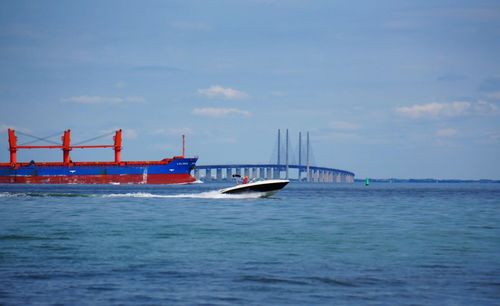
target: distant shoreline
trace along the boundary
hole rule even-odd
[[[429,179],[431,178],[425,179],[402,179],[392,178],[388,179],[372,178],[368,178],[370,182],[397,183],[500,183],[500,180],[484,179],[472,180],[474,179]],[[355,182],[365,182],[365,179],[355,179]]]

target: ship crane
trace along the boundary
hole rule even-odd
[[[62,149],[63,153],[63,163],[67,165],[71,163],[70,154],[71,149],[79,149],[110,148],[114,148],[114,162],[118,164],[121,162],[122,138],[122,129],[115,131],[114,144],[110,145],[71,145],[71,132],[69,129],[64,131],[62,138],[61,136],[62,145],[17,145],[17,138],[13,129],[8,129],[9,146],[10,156],[10,161],[11,165],[15,165],[17,162],[17,151],[21,149]],[[42,138],[34,137],[40,139]],[[97,139],[94,138],[90,140]]]
[[[0,163],[0,184],[7,183],[46,184],[183,184],[192,183],[197,180],[190,173],[195,168],[197,157],[185,158],[185,135],[182,139],[182,156],[175,156],[158,160],[141,160],[125,161],[121,160],[122,142],[122,129],[110,133],[75,143],[71,142],[71,130],[65,130],[59,142],[49,140],[58,134],[42,138],[17,131],[18,134],[34,138],[35,140],[19,144],[14,129],[8,129],[8,136],[10,159],[9,163]],[[62,162],[18,162],[17,157],[17,152],[24,149],[55,149],[62,150]],[[114,152],[114,161],[71,161],[70,154],[73,149],[97,149],[99,148],[112,148]],[[114,134],[113,144],[103,144],[95,145],[87,144],[105,137],[109,137]],[[32,145],[37,141],[46,141],[47,145]]]

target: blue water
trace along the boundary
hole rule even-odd
[[[55,304],[77,305],[192,304],[227,305],[314,305],[329,304],[352,305],[500,305],[500,184],[376,184],[366,187],[359,185],[309,185],[293,183],[271,198],[227,197],[212,191],[225,186],[216,184],[198,184],[186,186],[24,186],[0,185],[0,305]]]

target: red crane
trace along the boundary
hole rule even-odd
[[[122,130],[120,129],[115,132],[114,141],[114,145],[71,145],[71,138],[70,129],[66,130],[61,138],[62,142],[62,145],[17,145],[17,138],[13,129],[8,129],[9,143],[10,159],[10,163],[13,165],[17,163],[17,150],[22,149],[62,149],[63,153],[63,163],[68,165],[71,161],[70,156],[70,151],[73,149],[102,148],[113,148],[115,153],[115,163],[121,163],[122,137]]]

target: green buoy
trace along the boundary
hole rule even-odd
[[[370,184],[369,180],[367,177],[365,180],[365,186],[369,186]]]

